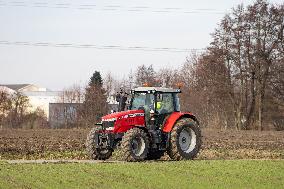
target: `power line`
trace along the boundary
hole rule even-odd
[[[110,45],[105,45],[85,44],[63,43],[56,43],[38,42],[18,41],[6,41],[2,40],[4,41],[0,41],[0,45],[8,45],[27,46],[46,47],[51,47],[70,48],[82,48],[93,49],[108,50],[112,50],[131,51],[143,51],[172,52],[184,52],[199,51],[203,51],[206,49],[197,49],[193,48],[191,49],[183,48],[179,48],[159,47],[154,48],[152,47],[134,46],[130,46]]]
[[[161,13],[173,13],[194,14],[225,14],[226,12],[220,10],[214,9],[203,8],[201,9],[191,9],[191,10],[178,7],[166,7],[158,8],[146,6],[133,6],[129,7],[118,5],[110,5],[100,6],[96,4],[79,4],[61,3],[57,3],[37,2],[33,3],[22,1],[10,1],[4,2],[6,1],[0,1],[0,8],[3,7],[22,7],[41,8],[45,8],[66,9],[89,10],[106,11],[117,11],[136,12],[140,12]]]

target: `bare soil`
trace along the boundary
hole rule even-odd
[[[50,129],[32,130],[10,129],[8,130],[0,130],[0,159],[88,159],[85,150],[84,142],[89,129]],[[202,149],[197,159],[284,159],[284,131],[265,131],[261,132],[257,131],[240,131],[228,130],[224,131],[216,130],[202,130],[203,140]],[[166,155],[164,159],[168,158]],[[115,153],[113,158],[115,159]]]

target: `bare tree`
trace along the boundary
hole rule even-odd
[[[171,87],[176,84],[175,77],[174,79],[175,70],[173,70],[169,68],[163,68],[158,71],[157,76],[158,77],[160,81],[162,86],[165,87]]]
[[[28,97],[27,97],[23,95],[19,92],[17,92],[11,95],[11,108],[7,117],[8,121],[8,124],[13,128],[20,128],[22,123],[24,122],[24,116],[28,113],[27,110],[30,106]]]
[[[110,95],[115,93],[115,88],[114,90],[115,84],[115,80],[112,74],[110,73],[112,72],[108,72],[104,78],[103,79],[103,86],[106,92],[106,94]]]
[[[6,91],[2,90],[0,90],[0,127],[2,128],[5,123],[4,124],[5,119],[9,113],[9,110],[10,112],[12,106],[12,102],[10,98],[8,93]]]
[[[61,93],[59,97],[58,102],[63,103],[81,103],[83,101],[84,97],[84,93],[81,86],[77,84],[75,84],[70,87],[64,89]]]
[[[156,73],[153,67],[153,65],[150,65],[148,68],[147,66],[143,64],[144,65],[139,66],[136,71],[135,74],[136,83],[135,81],[136,86],[144,86],[142,85],[146,84],[150,86],[159,86],[161,83],[156,76]]]

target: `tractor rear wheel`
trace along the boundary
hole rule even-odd
[[[86,144],[85,142],[86,150],[90,158],[96,160],[105,160],[110,158],[112,154],[113,150],[111,149],[103,148],[105,149],[97,148],[96,149],[95,139],[95,135],[98,131],[100,129],[96,128],[93,128],[89,133],[87,137]]]
[[[202,142],[201,137],[201,131],[198,124],[193,120],[189,118],[183,118],[176,122],[171,132],[170,139],[169,147],[167,151],[167,152],[171,159],[176,160],[188,159],[192,159],[195,158],[200,150]]]
[[[143,161],[147,156],[148,151],[149,147],[149,142],[147,134],[141,129],[137,128],[133,128],[133,129],[128,130],[124,135],[121,142],[121,151],[122,159],[126,161]]]

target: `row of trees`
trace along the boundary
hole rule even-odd
[[[254,125],[261,131],[263,128],[263,118],[268,118],[267,110],[267,103],[272,97],[269,93],[271,90],[270,85],[273,80],[278,80],[273,73],[283,64],[284,54],[283,27],[284,29],[284,9],[283,5],[270,5],[267,1],[259,0],[256,3],[245,8],[241,5],[234,9],[230,15],[225,16],[220,25],[213,35],[213,42],[208,50],[207,57],[204,57],[203,61],[208,62],[208,56],[211,63],[214,60],[219,66],[218,75],[224,77],[217,83],[222,85],[229,102],[232,106],[232,110],[235,115],[235,124],[237,128],[247,129]]]

